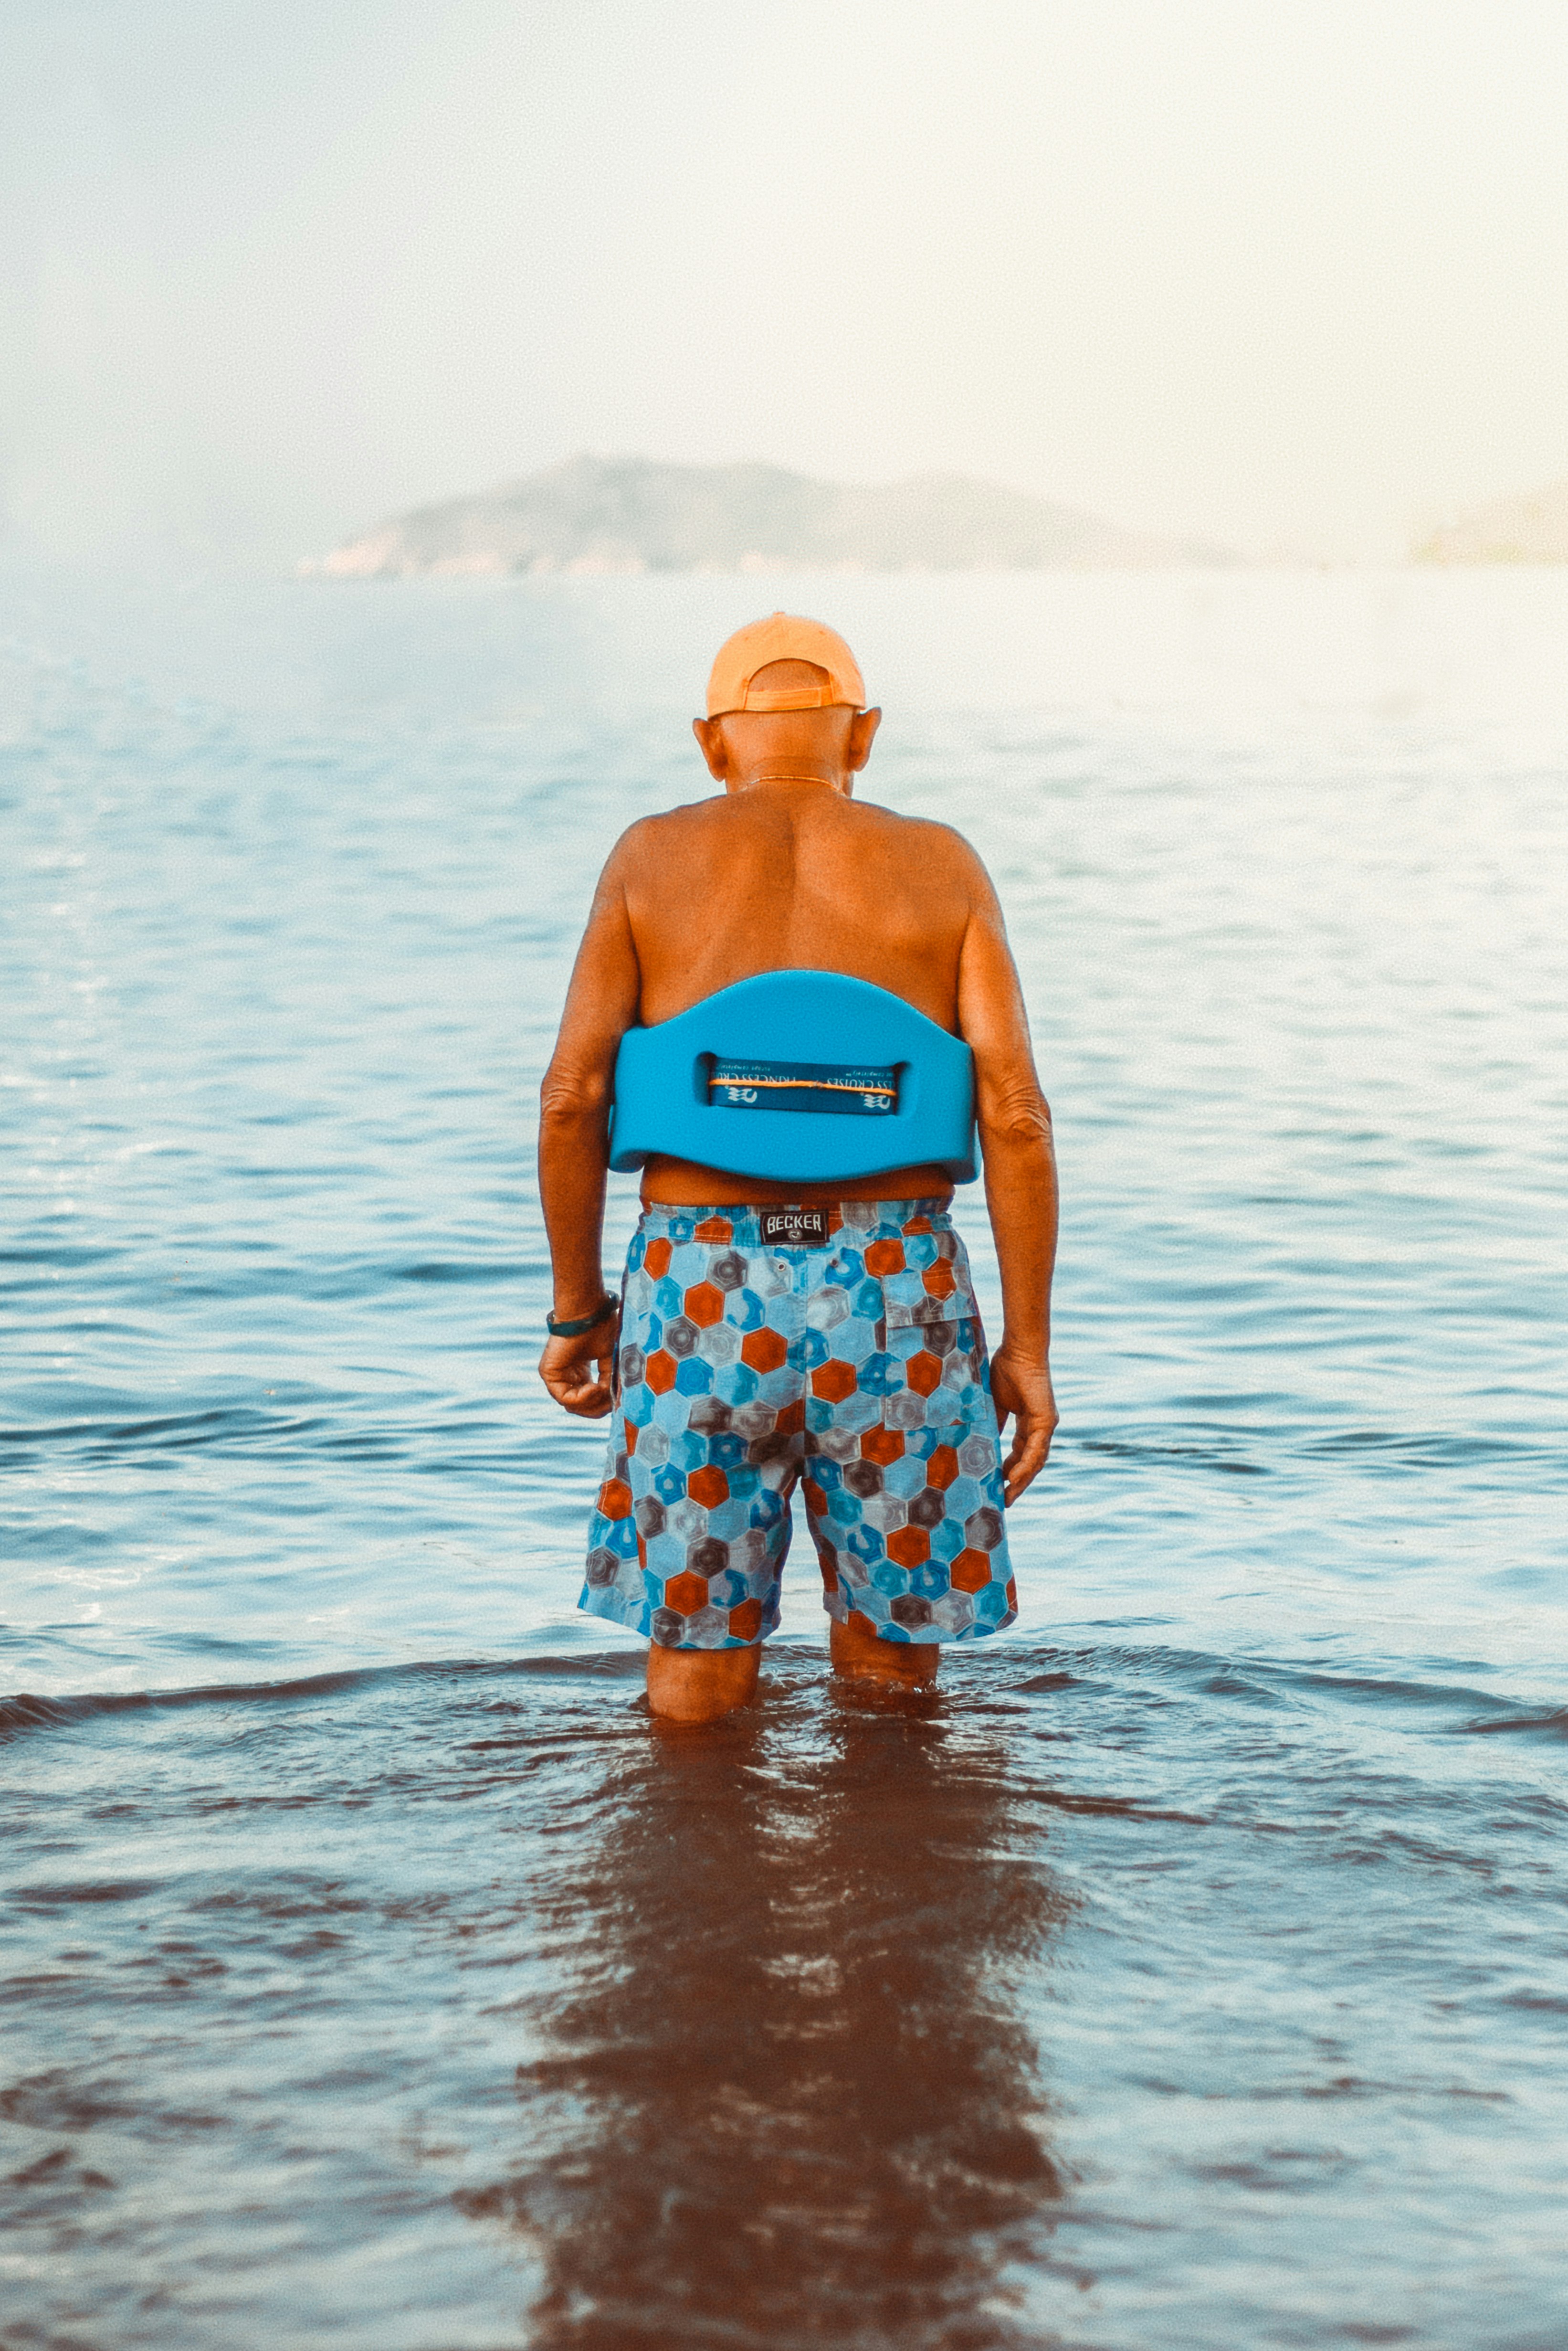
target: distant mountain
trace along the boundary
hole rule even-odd
[[[395,517],[304,569],[329,578],[358,579],[575,571],[847,569],[870,570],[1073,568],[1230,563],[1238,559],[1220,549],[1128,532],[1072,508],[958,475],[923,475],[872,487],[831,484],[758,463],[700,467],[582,455],[511,485]]]
[[[1456,522],[1442,526],[1413,551],[1413,561],[1428,564],[1568,564],[1568,480],[1535,493],[1496,502]]]

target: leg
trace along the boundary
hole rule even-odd
[[[666,1720],[692,1724],[711,1722],[750,1702],[755,1693],[760,1667],[761,1645],[711,1650],[679,1649],[651,1643],[649,1648],[647,1676],[650,1711]]]
[[[869,1618],[854,1609],[846,1623],[830,1619],[830,1653],[834,1670],[848,1678],[905,1688],[929,1687],[935,1684],[939,1662],[939,1645],[933,1642],[890,1642],[878,1637]]]

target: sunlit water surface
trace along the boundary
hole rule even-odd
[[[806,2346],[1168,2351],[1348,2343],[1556,2351],[1567,2341],[1564,1495],[1568,577],[1525,575],[805,580],[782,591],[845,626],[888,712],[868,789],[966,831],[999,879],[1057,1116],[1065,1196],[1055,1458],[1012,1518],[1020,1628],[946,1665],[938,1700],[879,1706],[828,1690],[821,1605],[798,1569],[759,1708],[704,1735],[658,1733],[641,1707],[639,1644],[573,1612],[599,1435],[553,1415],[531,1370],[548,1291],[532,1175],[532,1102],[597,862],[626,821],[704,789],[686,725],[717,638],[781,590],[735,580],[117,589],[10,576],[0,657],[5,1536],[4,1718],[0,2342],[6,2349]],[[996,1290],[979,1199],[964,1211],[985,1302]]]

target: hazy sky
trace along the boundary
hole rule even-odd
[[[727,0],[0,0],[0,496],[14,539],[72,556],[286,562],[407,504],[487,485],[583,449],[703,461],[754,455],[847,479],[939,468],[982,473],[1141,526],[1203,530],[1252,549],[1381,554],[1443,510],[1568,475],[1568,5],[1511,0],[802,0],[764,8]]]

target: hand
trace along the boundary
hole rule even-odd
[[[611,1379],[619,1325],[618,1310],[591,1331],[576,1337],[549,1337],[538,1364],[539,1375],[555,1401],[574,1416],[604,1418],[612,1409]]]
[[[992,1359],[992,1386],[999,1433],[1011,1416],[1014,1423],[1012,1440],[1002,1467],[1005,1504],[1011,1506],[1032,1483],[1047,1459],[1052,1437],[1059,1420],[1047,1363],[1025,1357],[1011,1349],[1005,1338]]]

